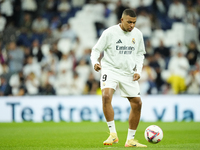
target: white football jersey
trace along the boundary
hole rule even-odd
[[[102,60],[101,58],[101,63],[102,69],[110,70],[123,75],[132,75],[135,73],[141,74],[142,69],[143,65],[144,56],[145,52],[146,54],[144,44],[143,37],[142,33],[135,26],[134,29],[130,32],[126,32],[121,29],[120,24],[118,24],[110,27],[104,31],[96,44],[92,49],[91,56],[92,65],[94,66],[96,63],[100,63],[98,61],[101,52],[104,51],[104,54]]]

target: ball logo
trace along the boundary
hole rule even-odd
[[[135,38],[132,38],[132,43],[135,44]]]

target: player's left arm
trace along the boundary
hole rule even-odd
[[[143,38],[142,36],[139,44],[138,49],[138,50],[136,54],[136,67],[134,75],[134,81],[138,80],[140,78],[142,70],[144,58],[144,54],[146,54],[144,43]]]
[[[134,81],[136,81],[140,79],[140,74],[136,73],[134,73],[133,80]]]

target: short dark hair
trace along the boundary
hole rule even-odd
[[[125,15],[127,15],[131,17],[136,17],[137,16],[134,10],[130,9],[125,9],[122,14],[122,16]]]

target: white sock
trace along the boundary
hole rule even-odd
[[[128,129],[128,131],[127,140],[134,139],[136,131],[137,130]]]
[[[112,121],[107,122],[108,127],[110,131],[110,133],[116,133],[115,123],[114,120]]]

